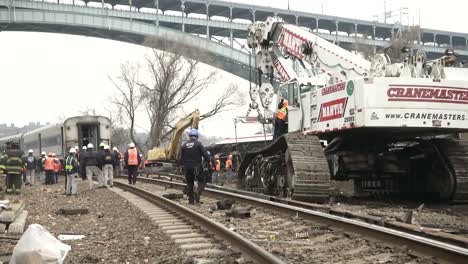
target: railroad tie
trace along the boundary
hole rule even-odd
[[[178,216],[131,193],[123,191],[117,188],[113,188],[112,190],[127,200],[145,213],[178,247],[185,252],[187,256],[193,258],[193,263],[206,264],[216,263],[215,259],[211,259],[210,257],[219,257],[225,255],[225,251],[220,249],[217,242],[207,237],[207,235],[197,227],[193,225],[185,219]]]

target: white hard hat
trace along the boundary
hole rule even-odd
[[[41,155],[46,155],[46,153],[47,152],[43,151],[42,150]]]
[[[74,147],[76,151],[77,150],[80,148],[77,146]]]
[[[56,153],[52,153],[52,157],[55,157],[56,155]]]
[[[84,145],[82,149],[84,150],[87,150],[87,147],[85,146]]]
[[[118,151],[117,147],[114,146],[113,149],[114,151]]]
[[[30,150],[29,148],[28,153],[33,153],[34,152],[31,148]]]
[[[94,148],[93,144],[91,143],[90,142],[87,146],[88,150],[90,148]]]
[[[104,150],[109,150],[110,149],[109,145],[105,145],[104,148]]]
[[[133,142],[129,144],[129,148],[135,148],[135,144]]]
[[[76,153],[76,149],[74,148],[70,148],[69,153]]]

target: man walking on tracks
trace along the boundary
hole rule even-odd
[[[65,160],[66,181],[66,185],[65,194],[68,195],[76,195],[77,193],[77,184],[74,178],[78,178],[79,164],[78,160],[76,156],[76,150],[75,148],[71,148],[68,155]]]
[[[104,152],[100,155],[103,173],[103,180],[104,182],[102,183],[104,187],[113,187],[113,180],[114,174],[113,176],[115,162],[115,158],[113,154],[113,153],[110,152],[110,148],[109,145],[105,145],[104,148]]]
[[[182,145],[180,153],[181,153],[180,159],[179,163],[184,166],[186,182],[187,186],[187,195],[189,200],[189,204],[195,204],[195,202],[200,203],[200,196],[198,195],[200,190],[199,191],[197,187],[197,194],[194,198],[194,183],[197,179],[199,183],[199,188],[203,187],[200,183],[204,183],[204,179],[200,179],[203,175],[202,170],[202,156],[205,160],[210,161],[210,158],[204,147],[201,142],[198,141],[198,129],[191,129],[189,133],[190,139]]]
[[[37,161],[33,154],[33,150],[29,148],[28,155],[25,160],[26,170],[27,168],[26,175],[26,185],[33,185],[35,180],[35,174],[37,165]]]
[[[81,154],[80,161],[80,166],[82,166],[82,171],[86,171],[86,176],[88,180],[89,185],[89,189],[91,190],[93,186],[93,178],[92,180],[93,175],[97,176],[99,180],[102,176],[102,172],[99,168],[98,166],[99,166],[98,156],[94,148],[93,144],[89,143],[87,147],[87,151],[86,152]]]
[[[136,148],[134,143],[130,143],[129,145],[129,149],[125,152],[124,157],[124,161],[128,171],[128,180],[129,184],[131,184],[135,185],[136,183],[137,174],[139,165],[141,162],[141,157]]]

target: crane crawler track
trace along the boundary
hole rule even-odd
[[[468,202],[468,140],[444,139],[439,141],[438,147],[444,155],[452,171],[455,175],[456,179],[456,187],[452,199],[453,202],[461,202],[465,203]]]
[[[260,175],[259,168],[257,168],[265,165],[260,163],[253,164],[261,158],[276,156],[280,156],[281,164],[278,163],[279,169],[272,175],[268,176],[270,182],[273,186],[264,191],[269,194],[283,192],[297,200],[308,201],[323,201],[329,198],[330,190],[330,176],[328,164],[318,137],[311,135],[304,135],[300,133],[289,133],[278,138],[271,144],[267,147],[259,151],[246,153],[240,166],[239,173],[239,177],[243,188],[250,191],[255,190],[262,190],[263,186],[259,186],[259,182],[265,183],[265,179],[259,180],[265,175]],[[272,171],[263,173],[266,174]]]

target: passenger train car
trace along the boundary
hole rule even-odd
[[[42,151],[55,153],[60,158],[64,158],[70,148],[77,146],[81,149],[89,143],[91,143],[96,147],[102,142],[110,145],[111,131],[111,123],[108,117],[101,116],[75,116],[67,119],[62,123],[39,128],[35,130],[26,133],[0,138],[0,151],[3,151],[6,142],[11,139],[20,140],[21,148],[25,151],[32,149],[34,150],[34,155],[38,156]]]

